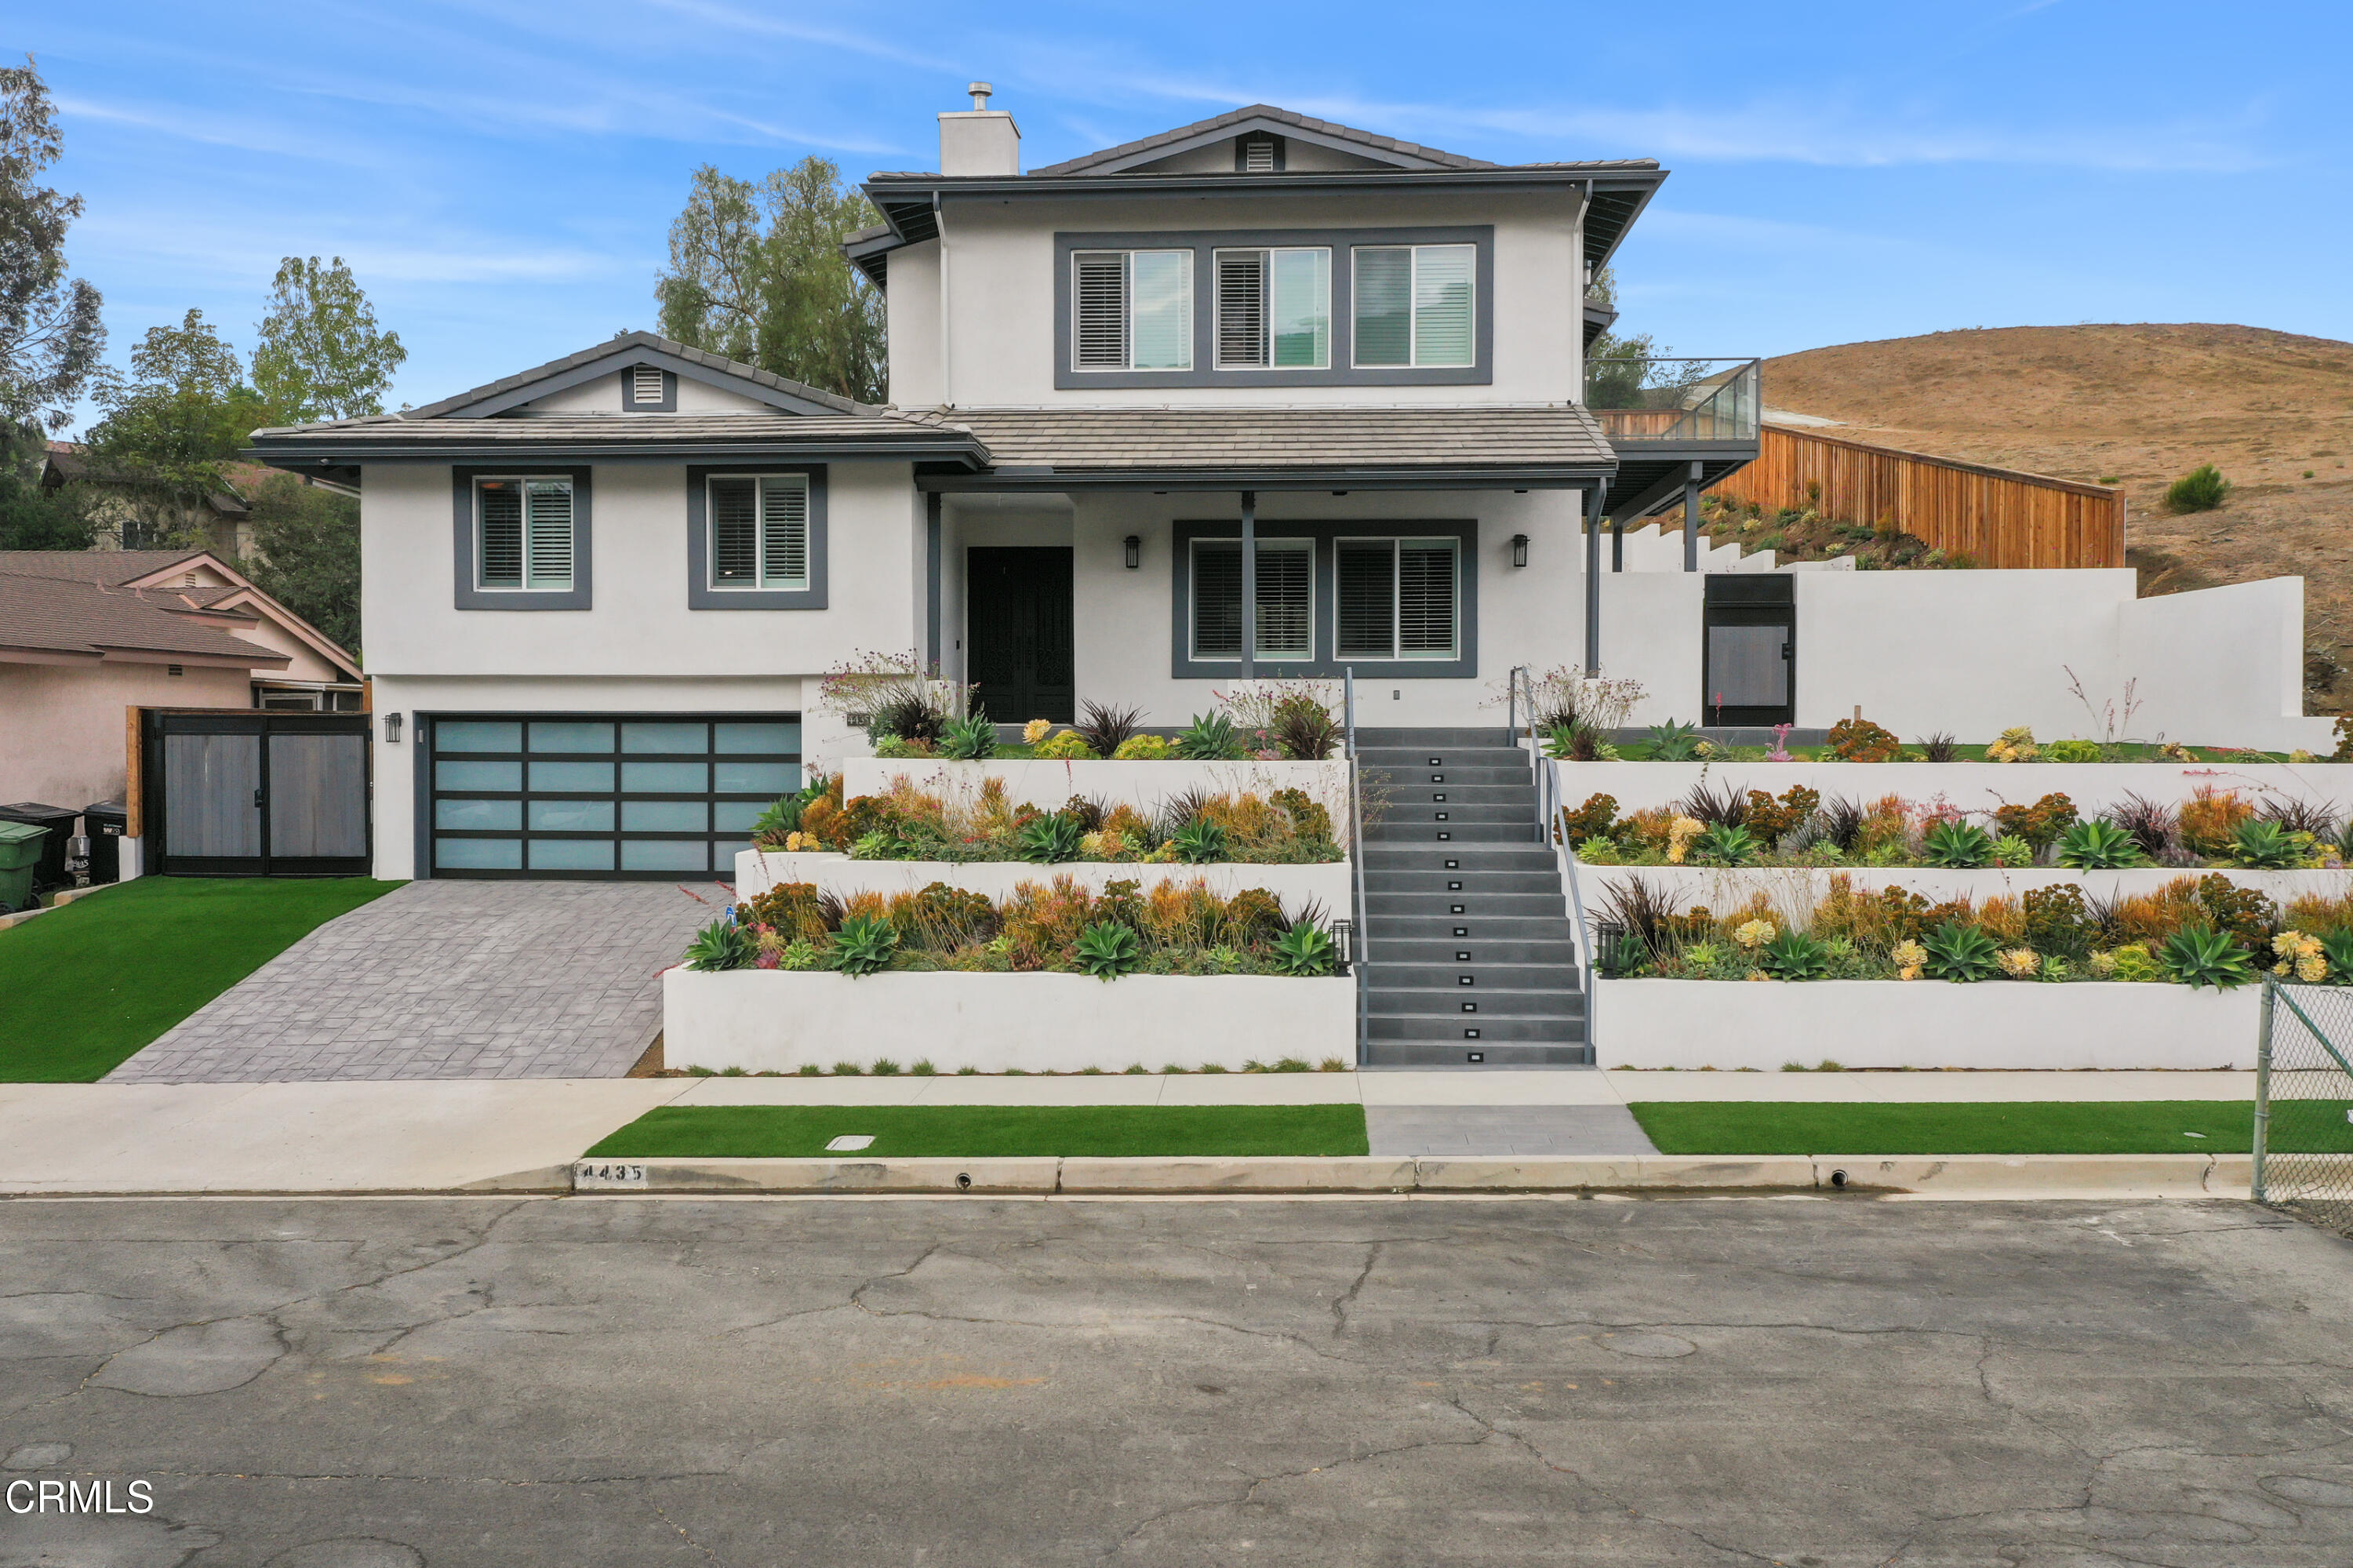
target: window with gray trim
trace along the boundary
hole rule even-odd
[[[590,467],[523,464],[497,467],[451,466],[454,604],[460,609],[534,610],[587,609],[592,607],[593,567]]]
[[[1070,390],[1213,387],[1251,387],[1493,385],[1494,307],[1493,226],[1451,227],[1060,232],[1054,237],[1054,387]],[[1139,263],[1145,256],[1191,260],[1186,281],[1154,261],[1155,330],[1186,324],[1187,344],[1144,338]],[[1381,291],[1362,324],[1370,338],[1359,352],[1356,295],[1359,252],[1394,252],[1367,259],[1368,284]]]
[[[685,490],[688,606],[696,610],[820,610],[828,607],[828,469],[824,464],[741,463],[687,467]]]
[[[1275,678],[1336,677],[1346,667],[1367,678],[1463,679],[1478,675],[1479,524],[1469,519],[1261,520],[1270,536],[1260,541],[1260,644],[1253,662],[1256,673]],[[1239,529],[1233,521],[1179,521],[1174,526],[1170,556],[1171,675],[1176,679],[1226,680],[1237,673],[1240,636]],[[1293,560],[1304,569],[1304,599],[1282,566]]]

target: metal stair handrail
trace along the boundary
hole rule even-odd
[[[1369,1034],[1369,1001],[1365,967],[1369,948],[1361,781],[1361,763],[1356,738],[1355,674],[1352,666],[1344,668],[1344,729],[1349,788],[1349,852],[1352,866],[1353,927],[1348,958],[1356,984],[1356,1065],[1360,1069],[1367,1064]]]
[[[1537,829],[1540,841],[1552,849],[1571,911],[1572,932],[1584,1008],[1586,1043],[1599,1066],[1596,1035],[1595,952],[1579,886],[1575,846],[1567,842],[1567,835],[1557,831],[1561,793],[1557,761],[1546,758],[1535,730],[1536,715],[1531,671],[1524,665],[1514,667],[1507,678],[1513,746],[1522,744],[1524,725],[1535,794]]]

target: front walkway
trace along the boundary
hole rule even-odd
[[[695,928],[715,918],[732,896],[721,887],[650,883],[431,881],[410,884],[319,927],[118,1067],[105,1082],[268,1082],[310,1080],[616,1077],[628,1073],[660,1026],[660,970],[676,962]]]

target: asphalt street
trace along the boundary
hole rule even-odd
[[[2341,1565],[2353,1560],[2353,1245],[2243,1204],[1947,1203],[1823,1200],[1277,1202],[689,1201],[506,1199],[0,1202],[0,1478],[13,1508],[46,1481],[152,1488],[152,1513],[0,1512],[0,1565],[400,1568],[464,1564],[1489,1564]]]

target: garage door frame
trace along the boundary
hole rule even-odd
[[[714,814],[721,806],[765,808],[786,789],[719,790],[715,776],[702,791],[628,789],[622,765],[691,762],[789,765],[799,779],[803,751],[719,752],[715,730],[707,732],[702,751],[629,751],[623,726],[702,724],[802,725],[800,712],[704,711],[690,712],[499,710],[423,712],[415,714],[416,863],[420,877],[433,879],[733,882],[733,863],[715,863],[707,870],[676,867],[624,869],[622,841],[690,842],[699,838],[714,846],[749,841],[750,829],[724,830],[712,826],[702,832],[630,828],[624,812],[631,802],[703,801]],[[535,788],[533,763],[606,762],[615,768],[615,788],[605,791]],[[610,725],[616,732],[612,750],[598,752],[532,749],[533,725]],[[438,842],[443,839],[522,842],[521,866],[442,865]],[[516,765],[516,789],[440,789],[438,763],[450,759]],[[613,865],[590,868],[532,865],[531,843],[547,841],[614,842]],[[518,750],[441,751],[443,725],[518,725]],[[515,828],[442,827],[439,806],[445,800],[515,801]],[[533,804],[612,802],[612,828],[534,828]]]

